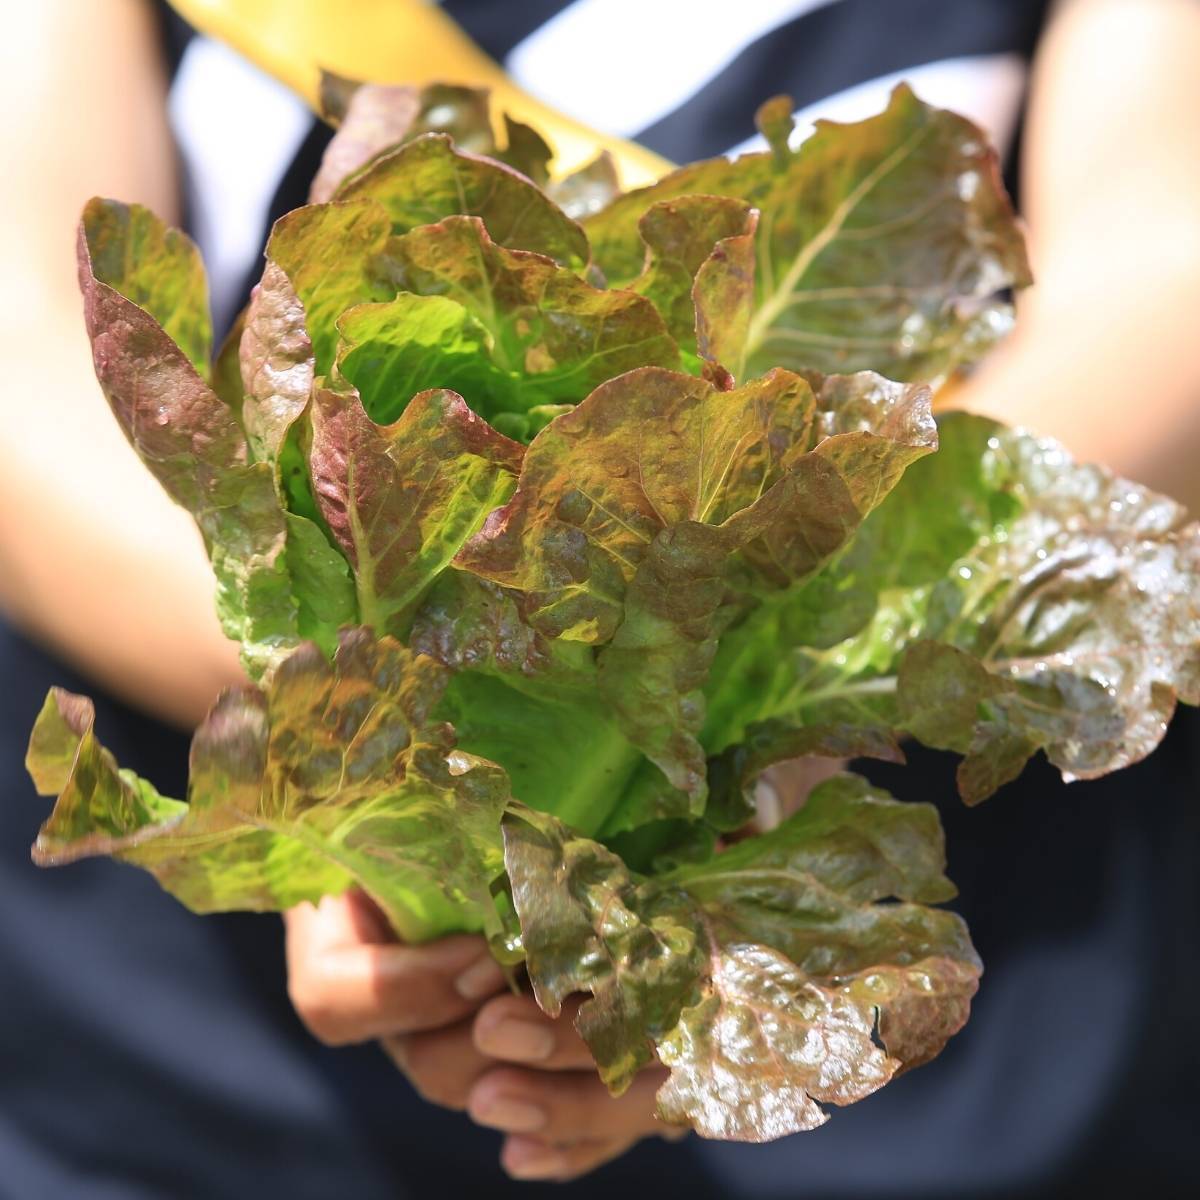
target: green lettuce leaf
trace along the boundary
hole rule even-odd
[[[766,587],[777,574],[787,580],[815,569],[895,482],[906,463],[934,448],[935,438],[926,390],[908,389],[868,375],[818,385],[847,394],[838,413],[822,413],[808,380],[782,370],[731,391],[721,391],[701,379],[646,367],[615,378],[544,429],[527,449],[516,494],[459,554],[458,566],[523,593],[526,618],[549,636],[597,644],[611,639],[622,619],[625,591],[658,535],[686,523],[719,527],[752,549],[754,580]],[[843,479],[840,513],[832,519],[817,505],[811,530],[786,523],[771,537],[769,517],[798,510],[810,475],[821,481]]]
[[[693,298],[693,285],[701,268],[720,246],[727,255],[730,241],[737,243],[754,231],[758,216],[746,201],[726,196],[683,196],[676,199],[659,201],[646,210],[639,222],[639,233],[646,247],[646,266],[631,286],[653,301],[666,320],[672,335],[695,355],[699,305]],[[753,279],[753,265],[750,261],[750,283]]]
[[[392,300],[396,291],[374,273],[374,266],[392,233],[388,212],[375,200],[363,199],[354,201],[309,205],[286,214],[275,223],[265,252],[269,263],[277,264],[303,307],[304,336],[311,342],[315,376],[329,375],[339,340],[337,320],[349,307],[366,302]],[[276,341],[294,338],[286,325],[273,331],[269,347]]]
[[[490,513],[512,493],[523,449],[494,431],[452,391],[426,391],[413,398],[395,424],[380,427],[368,417],[356,393],[318,387],[313,395],[311,467],[316,497],[326,523],[353,566],[360,618],[380,633],[403,632],[422,593]]]
[[[550,146],[536,130],[504,113],[505,145],[492,151],[492,156],[523,174],[545,191],[549,190],[549,165],[553,158],[553,152]],[[558,207],[574,220],[574,215],[552,194]]]
[[[145,868],[170,892],[195,911],[277,910],[358,884],[373,897],[402,936],[417,940],[455,929],[484,930],[497,939],[503,931],[489,885],[503,872],[499,824],[509,794],[503,770],[456,753],[450,729],[428,717],[445,683],[445,669],[389,639],[374,640],[366,630],[346,630],[331,665],[315,646],[302,646],[280,665],[266,689],[248,687],[226,690],[193,738],[188,804],[164,798],[132,773],[120,770],[92,733],[93,710],[89,700],[53,690],[34,730],[28,765],[41,791],[62,793],[33,850],[37,862],[58,864],[103,852]]]
[[[490,335],[480,322],[458,302],[440,295],[421,295],[403,291],[389,302],[357,305],[344,312],[336,324],[341,335],[336,358],[336,373],[357,387],[365,410],[381,425],[396,421],[414,394],[437,387],[459,393],[482,415],[491,415],[509,405],[515,380],[496,366],[490,354]]]
[[[548,182],[547,165],[553,153],[537,131],[503,114],[506,143],[501,148],[494,135],[487,89],[438,82],[424,86],[365,84],[322,72],[322,114],[337,127],[337,133],[327,147],[310,191],[310,203],[320,203],[333,198],[341,185],[385,152],[426,133],[448,134],[460,150],[494,158],[520,171],[541,187]]]
[[[121,768],[95,738],[91,702],[56,690],[34,727],[27,764],[39,790],[59,798],[33,852],[43,864],[106,853],[146,868],[193,909],[275,909],[361,886],[408,940],[482,929],[503,962],[524,956],[537,997],[549,1013],[580,991],[579,1026],[614,1091],[655,1059],[669,1068],[659,1114],[709,1135],[758,1141],[821,1123],[824,1104],[850,1103],[936,1053],[964,1020],[981,970],[959,919],[932,906],[950,898],[936,816],[844,776],[821,784],[779,828],[724,845],[720,835],[747,825],[765,768],[798,756],[901,758],[905,736],[963,754],[958,788],[973,803],[1012,779],[1039,749],[1073,778],[1114,771],[1154,749],[1178,701],[1200,702],[1200,528],[1169,500],[1070,459],[1054,444],[966,415],[932,420],[927,386],[977,355],[1008,323],[1007,291],[1029,281],[1021,236],[979,130],[898,88],[884,114],[854,125],[823,124],[797,150],[786,96],[759,110],[767,153],[685,166],[650,188],[618,196],[610,159],[551,184],[548,146],[534,130],[492,114],[480,89],[365,86],[326,76],[324,106],[339,127],[308,205],[275,223],[259,288],[213,362],[204,274],[194,246],[143,209],[93,200],[80,228],[80,278],[98,378],[131,443],[171,496],[194,514],[214,562],[221,619],[258,684],[225,692],[195,736],[186,804]]]
[[[142,208],[94,198],[87,206],[78,234],[79,276],[97,376],[112,410],[133,448],[175,501],[191,511],[204,537],[216,575],[218,612],[227,635],[241,643],[245,666],[258,676],[298,641],[297,610],[287,566],[287,526],[267,466],[250,462],[246,442],[236,416],[204,380],[210,343],[205,279],[193,246]],[[155,307],[190,347],[190,357],[138,298]]]
[[[653,304],[630,292],[597,289],[542,255],[506,249],[494,242],[480,219],[454,216],[391,240],[387,253],[388,276],[399,290],[453,301],[471,321],[470,333],[487,338],[487,350],[479,362],[492,368],[475,396],[467,396],[484,415],[557,403],[578,403],[601,382],[645,364],[672,367],[678,364],[678,351]]]
[[[917,708],[922,692],[964,689],[978,695],[977,720],[944,724],[941,737],[948,744],[970,736],[958,781],[965,797],[976,801],[1016,775],[1038,747],[1070,778],[1094,778],[1140,760],[1159,744],[1178,700],[1200,703],[1200,530],[1178,504],[1099,468],[1075,465],[1057,443],[992,426],[985,429],[988,447],[978,473],[1008,487],[1025,509],[1001,536],[982,537],[930,592],[924,633],[963,653],[931,652],[921,642],[908,648],[900,676],[899,701],[905,711]],[[961,663],[967,654],[985,669],[987,681]]]
[[[297,608],[297,630],[300,638],[317,643],[327,656],[332,656],[336,647],[338,631],[359,621],[359,610],[355,583],[347,559],[329,542],[320,524],[305,516],[288,511],[286,515],[287,529],[286,563]]]
[[[300,638],[317,642],[328,656],[335,651],[337,631],[359,620],[355,589],[347,560],[330,544],[320,522],[305,458],[297,435],[313,391],[315,365],[304,306],[283,269],[270,260],[239,325],[238,359],[242,418],[253,457],[270,465],[281,505],[296,511],[286,511],[287,537],[286,562],[297,607],[297,627]]]
[[[634,292],[598,290],[542,254],[508,250],[492,241],[479,218],[454,216],[393,238],[383,209],[370,201],[310,205],[280,219],[273,231],[257,307],[267,309],[267,322],[252,322],[243,369],[246,379],[261,378],[267,392],[254,398],[247,425],[257,433],[264,420],[277,427],[295,419],[303,381],[286,369],[302,352],[292,327],[312,339],[313,372],[327,375],[335,366],[360,388],[371,415],[384,422],[394,421],[413,392],[435,387],[458,389],[481,415],[506,418],[512,431],[533,433],[559,410],[552,406],[581,401],[596,385],[623,371],[645,365],[677,366],[679,353],[654,305]],[[280,283],[281,274],[291,284],[297,303],[288,308]],[[363,376],[387,373],[389,380],[372,390]],[[336,269],[313,269],[328,254],[337,254]],[[293,384],[280,403],[277,383]]]
[[[926,393],[867,376],[819,382],[821,397],[836,400],[833,410],[823,411],[808,381],[785,370],[725,393],[692,377],[649,368],[619,376],[539,434],[528,450],[516,494],[459,554],[458,566],[523,594],[524,616],[545,636],[604,645],[598,657],[598,688],[627,738],[663,771],[671,790],[661,790],[652,775],[643,777],[605,828],[611,833],[648,819],[700,814],[706,797],[706,752],[698,737],[705,715],[703,688],[720,636],[745,604],[745,592],[792,582],[816,570],[840,547],[911,461],[933,449],[934,431]]]
[[[598,211],[613,200],[620,192],[619,180],[614,160],[609,151],[603,150],[594,159],[577,170],[545,185],[548,194],[568,216],[576,220]]]
[[[344,182],[384,153],[424,133],[437,132],[451,136],[458,147],[472,153],[489,154],[495,149],[486,89],[443,84],[418,87],[402,84],[365,84],[322,71],[321,99],[324,117],[338,128],[326,149],[310,190],[309,203],[323,203],[333,198]]]
[[[722,329],[722,357],[742,360],[749,376],[778,365],[841,374],[869,368],[894,379],[933,382],[975,357],[1009,326],[1009,308],[996,294],[1031,282],[1023,244],[1001,182],[996,155],[979,129],[957,115],[923,104],[906,85],[899,85],[884,113],[852,125],[818,121],[817,131],[793,152],[781,148],[731,161],[719,158],[680,168],[650,187],[627,193],[584,222],[595,260],[612,284],[629,283],[641,273],[644,250],[638,224],[651,205],[693,195],[734,196],[758,208],[754,307],[736,352],[737,332]],[[743,314],[735,305],[727,314],[714,308],[708,321],[742,328]]]
[[[450,138],[442,134],[425,134],[380,157],[341,186],[336,195],[339,200],[372,199],[383,205],[397,234],[456,215],[480,217],[495,242],[509,249],[534,251],[569,267],[582,267],[589,259],[588,241],[580,227],[568,217],[530,180],[502,163],[456,150]]]
[[[697,351],[706,364],[705,371],[711,377],[719,378],[722,371],[734,380],[745,378],[749,330],[755,304],[756,236],[759,218],[756,210],[750,211],[741,230],[718,241],[696,271],[692,291]]]
[[[243,391],[242,413],[249,445],[256,459],[268,461],[278,468],[283,444],[290,427],[304,411],[311,393],[315,369],[312,343],[308,334],[306,310],[285,271],[275,261],[269,261],[249,303],[239,347],[240,374]]]
[[[110,289],[151,317],[199,376],[207,378],[213,338],[206,277],[198,249],[183,232],[168,227],[147,208],[96,198],[88,202],[82,216],[79,235],[80,284],[86,299]]]
[[[240,362],[240,346],[248,311],[244,309],[236,317],[213,361],[209,375],[210,386],[231,411],[243,417],[244,393]]]
[[[930,744],[965,753],[958,780],[965,799],[979,801],[1010,779],[1039,748],[1070,777],[1094,777],[1141,759],[1159,743],[1178,699],[1195,704],[1200,697],[1200,611],[1195,600],[1200,569],[1200,529],[1177,504],[1096,467],[1078,466],[1057,444],[975,417],[953,413],[940,421],[940,453],[910,472],[830,572],[764,606],[721,642],[704,739],[710,749],[738,743],[755,720],[807,725],[837,721],[902,729]],[[841,609],[833,626],[824,614],[835,602]],[[780,663],[779,645],[799,647]]]
[[[942,872],[945,858],[936,813],[929,805],[898,804],[854,777],[842,776],[817,788],[801,811],[774,831],[656,879],[639,878],[604,847],[577,836],[550,816],[513,812],[504,821],[505,859],[522,928],[527,968],[540,1005],[553,1016],[575,992],[592,993],[575,1020],[609,1087],[618,1094],[656,1056],[671,1072],[659,1094],[659,1115],[670,1123],[688,1123],[706,1136],[759,1142],[824,1123],[821,1103],[848,1104],[874,1091],[899,1071],[933,1057],[966,1020],[980,968],[960,918],[929,906],[955,894]]]
[[[523,620],[517,594],[453,567],[438,578],[418,609],[409,636],[410,644],[454,671],[436,714],[454,725],[459,746],[474,755],[506,763],[515,796],[532,807],[555,812],[579,830],[594,835],[601,829],[645,759],[621,730],[598,691],[595,659],[590,647],[547,637]],[[580,746],[587,746],[587,769],[579,769]]]

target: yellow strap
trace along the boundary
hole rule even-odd
[[[488,86],[498,107],[537,129],[555,149],[554,174],[559,177],[590,161],[603,148],[613,153],[625,188],[652,182],[672,167],[667,160],[634,143],[598,133],[541,103],[512,83],[503,72],[440,8],[423,0],[170,0],[174,8],[196,29],[233,47],[250,61],[291,88],[317,110],[320,73],[322,68],[353,79],[382,83],[454,82]]]

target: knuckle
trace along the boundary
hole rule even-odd
[[[301,976],[290,979],[288,987],[289,998],[302,1024],[317,1041],[330,1046],[344,1045],[350,1040],[337,1011],[323,991]]]
[[[370,978],[370,986],[376,1008],[382,1014],[386,1014],[389,1024],[398,1031],[407,1034],[416,1033],[442,1023],[445,1006],[439,1005],[427,979],[405,973],[391,973],[375,967]]]
[[[507,1095],[546,1100],[549,1096],[550,1075],[540,1076],[534,1072],[503,1066],[486,1070],[475,1082],[472,1094],[472,1102],[483,1107],[502,1095]]]
[[[485,1026],[496,1025],[508,1018],[527,1018],[531,1015],[544,1020],[541,1010],[531,996],[517,995],[505,992],[491,998],[482,1005],[477,1016],[477,1023]]]
[[[336,1047],[351,1044],[354,1040],[340,1023],[336,1014],[328,1008],[321,1005],[300,1013],[301,1019],[309,1033],[319,1042],[327,1046]]]
[[[644,1134],[651,1131],[655,1123],[652,1104],[647,1107],[644,1097],[632,1091],[614,1098],[592,1074],[585,1077],[547,1080],[543,1086],[547,1089],[541,1101],[549,1114],[549,1132],[565,1139],[610,1139]]]
[[[404,1073],[420,1097],[427,1102],[458,1111],[462,1111],[466,1107],[467,1089],[463,1082],[447,1071],[435,1040],[417,1036],[406,1038],[403,1068]]]

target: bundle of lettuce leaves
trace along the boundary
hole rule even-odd
[[[485,93],[460,87],[355,87],[330,79],[329,114],[338,127],[306,204],[273,226],[260,285],[215,360],[204,271],[194,244],[141,207],[93,199],[79,231],[80,279],[98,379],[131,444],[170,495],[194,514],[213,560],[220,617],[252,681],[224,692],[194,736],[187,801],[170,798],[116,763],[96,738],[90,701],[55,689],[35,725],[28,763],[41,793],[59,796],[33,851],[47,865],[103,853],[143,867],[192,910],[276,910],[358,886],[407,940],[482,930],[502,962],[521,963],[540,1005],[554,1015],[570,993],[590,993],[576,1023],[614,1093],[655,1060],[669,1069],[658,1113],[711,1137],[762,1141],[808,1127],[935,1055],[966,1020],[982,969],[962,920],[939,905],[953,897],[935,808],[893,799],[850,772],[829,778],[775,828],[743,837],[764,769],[805,755],[901,760],[903,738],[960,753],[959,788],[968,804],[990,796],[1040,750],[1069,777],[1094,778],[1145,757],[1161,739],[1177,701],[1200,703],[1200,530],[1173,501],[1070,458],[1058,444],[966,414],[931,414],[931,389],[981,355],[1011,326],[1011,293],[1030,281],[1023,241],[984,135],[900,86],[883,113],[857,124],[824,123],[796,147],[787,98],[762,106],[766,152],[684,166],[648,188],[621,194],[609,159],[551,182],[548,147],[532,129],[490,114]]]

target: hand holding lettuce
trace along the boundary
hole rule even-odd
[[[237,345],[212,367],[203,273],[192,245],[142,209],[95,199],[80,226],[80,277],[98,377],[135,450],[201,527],[217,573],[219,610],[254,682],[223,694],[195,736],[186,803],[121,769],[97,739],[86,699],[53,691],[34,730],[28,764],[41,792],[60,797],[33,853],[47,864],[104,852],[145,867],[193,910],[274,909],[360,886],[408,941],[481,930],[502,963],[522,963],[546,1013],[584,992],[577,1026],[614,1093],[655,1060],[668,1069],[659,1115],[714,1137],[763,1140],[822,1123],[825,1104],[849,1104],[933,1056],[965,1021],[981,968],[961,920],[937,906],[952,897],[935,810],[890,799],[849,774],[824,783],[785,824],[719,852],[719,835],[746,822],[763,768],[805,754],[899,758],[904,736],[962,753],[961,794],[976,803],[1013,778],[1039,749],[1071,776],[1093,777],[1142,758],[1159,742],[1177,700],[1200,703],[1200,532],[1171,501],[1068,458],[1059,446],[961,414],[933,421],[927,384],[972,360],[1009,324],[1004,292],[1029,282],[1023,244],[980,131],[898,88],[886,112],[856,125],[825,124],[795,151],[777,102],[763,108],[769,152],[685,167],[648,188],[615,196],[603,165],[551,186],[541,139],[511,122],[500,147],[478,94],[443,88],[340,93],[341,124],[308,205],[279,221]]]

